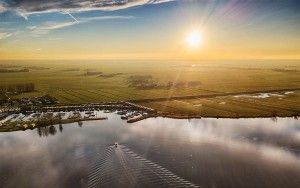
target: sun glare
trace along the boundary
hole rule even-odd
[[[192,31],[189,33],[188,34],[186,37],[186,41],[187,45],[191,48],[195,48],[199,47],[202,43],[203,42],[203,38],[202,33],[197,30],[193,30],[195,31]]]

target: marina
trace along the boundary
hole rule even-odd
[[[33,110],[27,111],[23,111],[21,110],[9,113],[3,116],[0,121],[0,131],[13,131],[31,129],[38,127],[40,127],[58,124],[77,123],[85,121],[106,120],[108,119],[107,116],[108,113],[114,113],[120,116],[121,119],[127,121],[127,123],[132,123],[146,119],[150,117],[154,117],[155,110],[145,107],[137,105],[130,103],[110,103],[106,104],[91,104],[79,105],[57,106],[52,106],[38,107]]]

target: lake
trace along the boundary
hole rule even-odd
[[[75,123],[45,127],[32,130],[4,133],[0,133],[0,187],[153,187],[189,187],[234,188],[249,187],[296,188],[300,187],[300,121],[292,118],[264,119],[260,118],[254,119],[212,119],[206,118],[202,119],[180,120],[164,118],[150,118],[133,124],[129,124],[121,120],[117,114],[106,114],[109,120],[89,121],[81,124]]]

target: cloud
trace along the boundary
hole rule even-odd
[[[117,10],[137,6],[149,4],[158,4],[173,1],[175,0],[75,0],[71,1],[67,0],[53,0],[49,1],[33,0],[8,0],[5,2],[0,3],[0,12],[9,11],[15,11],[19,15],[27,19],[27,15],[36,13],[59,12],[65,12],[69,13],[86,11],[95,10]]]
[[[46,22],[46,24],[45,25],[41,27],[36,27],[44,30],[54,30],[59,29],[70,26],[77,24],[76,22],[64,22],[60,23],[52,22]]]
[[[6,7],[4,3],[2,2],[0,2],[0,13],[5,11],[6,9]]]
[[[31,31],[33,34],[38,35],[46,34],[50,32],[52,30],[62,29],[63,28],[75,25],[89,22],[93,21],[102,20],[124,19],[132,19],[136,17],[130,16],[99,16],[97,17],[91,17],[75,18],[74,17],[75,21],[61,22],[46,22],[39,26],[28,26],[27,29]]]
[[[13,35],[11,33],[1,32],[0,33],[0,40],[7,38],[11,36]]]
[[[45,23],[39,26],[29,26],[26,28],[32,32],[30,33],[32,33],[37,36],[49,33],[51,30],[55,30],[60,29],[66,27],[68,27],[79,23],[77,22],[45,22]]]
[[[170,2],[175,0],[162,0],[156,1],[158,0],[153,0],[152,3],[152,4],[156,4]]]

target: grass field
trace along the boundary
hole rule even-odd
[[[192,62],[170,61],[0,61],[1,67],[6,67],[29,68],[30,72],[0,73],[0,85],[27,83],[35,83],[36,92],[17,94],[9,97],[16,98],[40,96],[48,94],[57,98],[61,104],[85,103],[127,100],[151,99],[167,97],[214,94],[218,93],[244,92],[276,90],[300,88],[300,61],[206,61]],[[222,97],[173,100],[153,102],[139,102],[140,104],[154,108],[162,111],[176,113],[195,114],[204,116],[237,117],[275,116],[293,116],[299,114],[300,110],[300,91],[296,91],[287,95],[283,93],[277,93],[284,96],[272,96],[268,98],[242,97],[226,96]],[[163,84],[170,82],[176,83],[183,82],[199,82],[199,85],[188,87],[172,87],[168,88],[164,87],[142,88],[130,87],[127,79],[131,76],[142,76],[150,75],[156,83]]]

